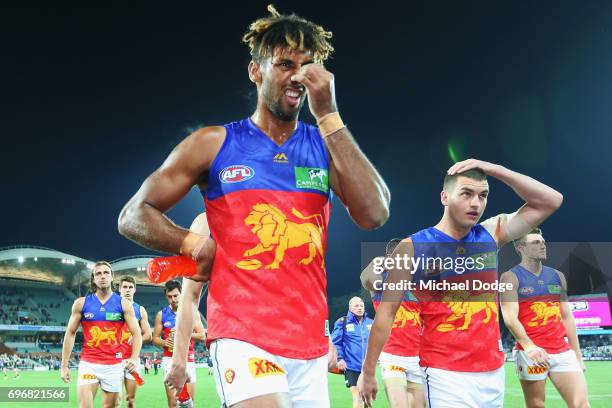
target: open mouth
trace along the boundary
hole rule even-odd
[[[303,91],[298,90],[293,88],[287,88],[284,93],[290,105],[294,106],[298,105],[303,94]]]

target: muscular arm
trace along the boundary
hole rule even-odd
[[[140,324],[142,336],[142,339],[143,343],[146,342],[151,341],[152,337],[150,325],[148,319],[148,314],[146,310],[143,306],[140,306],[141,310],[141,317]]]
[[[204,342],[206,336],[203,323],[201,319],[201,317],[197,309],[197,307],[194,311],[195,316],[196,316],[194,329],[191,335],[191,340],[197,341],[200,342]]]
[[[61,364],[62,367],[68,367],[69,360],[73,349],[77,330],[81,321],[81,314],[84,301],[84,297],[82,297],[75,300],[72,307],[71,314],[66,330],[63,342]]]
[[[375,260],[372,260],[362,271],[360,275],[360,279],[363,288],[369,291],[371,295],[375,292],[374,286],[376,281],[381,279],[381,275],[374,272],[374,264]]]
[[[131,240],[147,248],[170,253],[180,253],[182,244],[190,231],[176,225],[168,218],[164,214],[184,197],[194,185],[204,182],[205,176],[225,137],[225,127],[208,127],[199,130],[188,137],[177,146],[162,165],[146,179],[138,191],[128,202],[121,211],[118,222],[118,228],[120,233]],[[191,243],[191,248],[183,248],[185,252],[192,251],[197,241]]]
[[[506,326],[519,344],[526,350],[534,345],[530,338],[528,336],[523,326],[518,317],[519,315],[518,290],[519,283],[515,274],[511,271],[507,271],[500,276],[500,283],[511,284],[513,289],[500,293],[500,301],[503,318]]]
[[[376,363],[385,344],[390,334],[395,317],[404,296],[404,292],[399,290],[384,290],[382,299],[378,307],[375,319],[371,329],[366,354],[363,365],[362,371],[365,375],[374,376],[375,372]],[[387,283],[394,284],[411,279],[411,270],[403,270],[393,267],[388,270]],[[396,248],[390,257],[394,258],[398,255],[403,258],[405,254],[410,258],[413,256],[414,250],[411,239],[407,238],[402,241]]]
[[[345,127],[328,136],[324,140],[331,157],[330,164],[329,181],[332,188],[337,194],[346,207],[352,219],[363,229],[372,229],[382,226],[387,220],[389,216],[390,192],[386,184],[378,172],[359,147],[348,129]]]
[[[174,343],[174,349],[172,359],[172,365],[176,367],[184,367],[188,356],[188,346],[195,326],[194,315],[196,313],[204,283],[183,278],[183,287],[179,304],[176,316]]]
[[[157,313],[154,323],[154,327],[152,339],[152,344],[158,347],[163,348],[164,346],[164,341],[162,338],[163,327],[162,324],[162,313],[161,311]]]
[[[560,304],[560,309],[562,321],[565,328],[569,344],[571,348],[580,359],[581,353],[580,346],[577,335],[575,321],[567,300],[567,283],[565,277],[561,272],[557,271],[558,274],[561,281],[562,290]]]
[[[132,336],[132,350],[131,359],[138,360],[143,341],[140,327],[136,318],[132,304],[128,300],[121,298],[121,305],[123,309],[123,313],[125,322]]]

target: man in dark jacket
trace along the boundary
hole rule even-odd
[[[349,311],[347,315],[338,319],[335,324],[332,335],[332,342],[336,346],[338,355],[338,368],[344,372],[346,385],[351,391],[353,399],[353,408],[361,408],[363,405],[356,386],[361,369],[366,350],[370,332],[373,320],[367,316],[364,307],[364,303],[362,299],[358,297],[353,297],[349,302]]]

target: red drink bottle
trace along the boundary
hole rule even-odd
[[[140,386],[144,385],[145,382],[144,381],[142,377],[140,376],[136,370],[134,370],[129,373],[133,376],[133,377],[136,383]]]
[[[147,274],[150,281],[154,283],[162,283],[177,277],[187,277],[195,275],[197,272],[197,263],[189,257],[183,256],[171,256],[165,257],[155,258],[147,262]]]
[[[194,406],[190,395],[187,389],[187,383],[185,383],[178,397],[179,404],[178,405],[179,408],[191,408]]]

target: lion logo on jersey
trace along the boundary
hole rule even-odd
[[[116,345],[118,344],[116,336],[117,329],[115,328],[108,329],[102,330],[99,326],[94,326],[90,328],[89,332],[91,339],[87,342],[87,346],[92,347],[98,347],[101,341],[106,341],[106,345],[110,345],[112,341]]]
[[[447,296],[442,299],[444,303],[448,306],[452,314],[446,318],[444,323],[439,324],[435,329],[441,332],[446,332],[456,330],[467,330],[470,326],[475,315],[483,311],[485,312],[485,318],[481,321],[488,324],[494,314],[495,316],[495,321],[498,321],[498,309],[493,294],[486,293],[472,296],[469,292],[465,291],[458,295],[455,294]],[[452,323],[463,318],[463,324],[457,327]]]
[[[412,322],[411,326],[420,326],[422,325],[420,317],[420,312],[412,310],[408,310],[404,305],[400,305],[400,307],[396,313],[394,322],[392,328],[404,328],[408,322]]]
[[[540,326],[544,326],[548,324],[549,319],[554,319],[554,322],[559,322],[561,318],[560,307],[558,302],[551,302],[535,301],[529,308],[534,312],[535,316],[526,324],[530,327]]]
[[[318,225],[309,222],[298,222],[290,221],[280,209],[270,204],[259,203],[254,205],[251,211],[243,221],[258,238],[260,242],[254,247],[245,251],[243,255],[247,257],[260,254],[264,252],[274,251],[274,260],[264,268],[268,269],[278,269],[288,249],[300,247],[306,245],[310,254],[298,262],[303,265],[311,264],[318,252],[321,258],[321,266],[324,266],[323,248],[321,240],[323,220],[321,214],[306,216],[302,215],[297,209],[292,208],[292,214],[299,219],[304,221],[315,219]],[[239,268],[249,270],[257,269],[262,265],[258,259],[245,259],[236,264]]]
[[[131,341],[129,341],[132,336],[130,331],[129,330],[125,331],[122,328],[121,334],[121,338],[120,343],[123,343],[127,341],[128,343]]]

